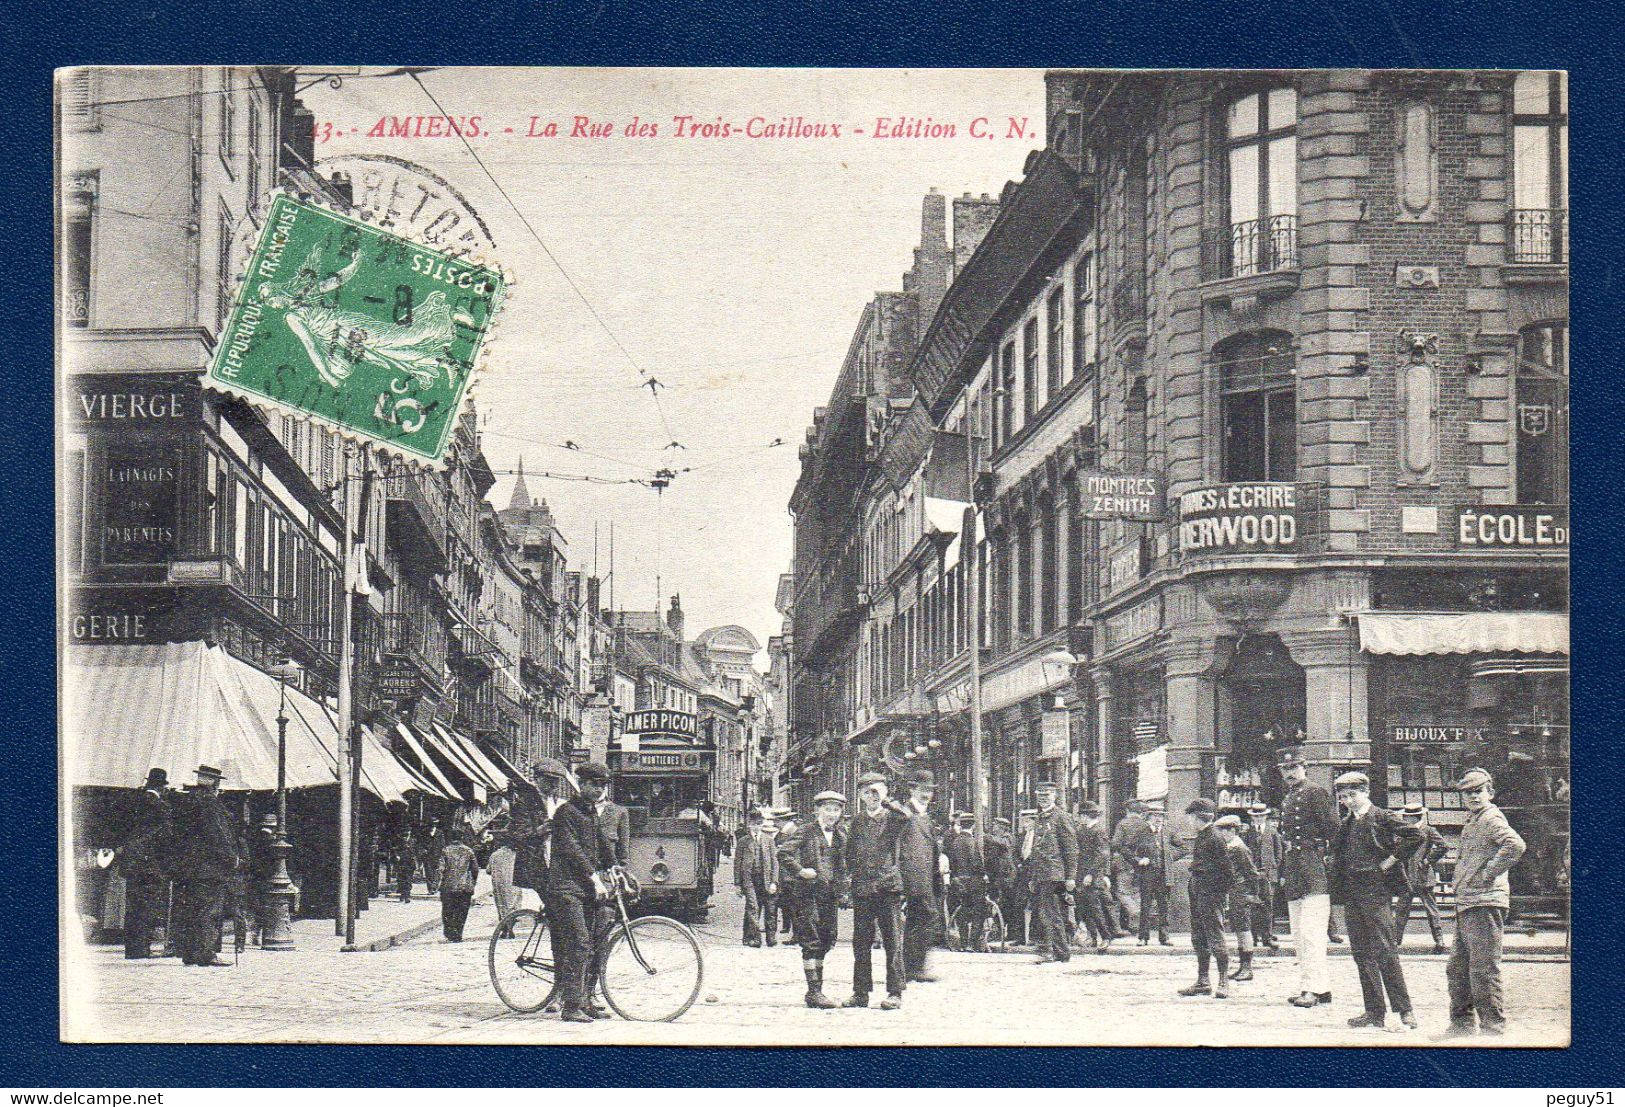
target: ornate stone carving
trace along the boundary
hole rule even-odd
[[[1205,579],[1200,584],[1203,599],[1221,617],[1231,622],[1244,624],[1265,618],[1285,600],[1291,589],[1291,576],[1283,573],[1245,572],[1220,575]]]

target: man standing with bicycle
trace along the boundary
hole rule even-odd
[[[590,761],[576,769],[579,792],[555,811],[552,821],[551,856],[547,879],[546,903],[563,1022],[588,1022],[609,1016],[606,1010],[592,1003],[592,953],[595,935],[602,925],[605,913],[593,875],[615,864],[614,849],[598,818],[597,805],[606,792],[610,772],[602,762]]]
[[[944,849],[950,866],[949,905],[957,920],[959,949],[972,952],[988,952],[985,932],[988,893],[987,868],[982,851],[976,847],[974,812],[961,812],[955,818],[956,830]]]

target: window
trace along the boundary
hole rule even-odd
[[[1143,471],[1149,467],[1147,417],[1148,396],[1144,378],[1136,377],[1126,396],[1123,437],[1123,464],[1129,471]]]
[[[81,68],[68,73],[63,79],[61,89],[62,116],[69,129],[77,131],[95,130],[99,125],[98,104],[96,98],[94,70],[87,68]]]
[[[1058,513],[1053,502],[1046,501],[1040,508],[1039,567],[1040,601],[1039,625],[1040,633],[1048,633],[1058,626],[1060,570],[1058,551]]]
[[[233,72],[229,68],[222,71],[222,91],[219,98],[221,106],[221,127],[219,139],[219,151],[221,159],[227,166],[228,172],[233,171],[230,163],[235,154],[235,96]]]
[[[250,211],[257,209],[260,195],[260,177],[261,171],[260,152],[260,108],[255,94],[251,89],[247,102],[248,106],[246,143],[247,161],[246,183],[248,207]]]
[[[1222,479],[1228,482],[1255,481],[1293,481],[1296,475],[1295,377],[1292,338],[1283,332],[1267,331],[1230,338],[1214,350],[1219,371],[1222,430]]]
[[[1568,328],[1566,322],[1544,322],[1521,330],[1517,374],[1516,444],[1517,498],[1520,504],[1558,504],[1568,502],[1569,399],[1568,388]]]
[[[232,245],[233,227],[229,211],[222,202],[219,212],[217,231],[217,304],[216,316],[217,326],[223,326],[233,299]]]
[[[1244,95],[1229,104],[1224,124],[1227,216],[1220,276],[1243,276],[1295,267],[1297,149],[1296,144],[1297,100],[1295,89],[1280,88]]]
[[[1008,442],[1013,435],[1014,431],[1015,356],[1014,342],[1004,344],[1000,354],[997,438],[997,445]]]
[[[1015,629],[1018,640],[1033,637],[1034,625],[1034,528],[1030,521],[1024,517],[1016,521],[1015,585],[1012,591],[1012,600],[1015,616]]]
[[[1098,320],[1095,290],[1095,254],[1087,251],[1075,266],[1073,286],[1075,301],[1073,324],[1074,328],[1074,374],[1080,376],[1092,370],[1097,360],[1097,342]]]
[[[1038,321],[1036,316],[1027,320],[1023,328],[1022,340],[1023,344],[1023,404],[1024,424],[1031,420],[1041,405],[1039,398],[1039,362]]]
[[[1064,289],[1058,288],[1049,297],[1047,309],[1047,325],[1046,364],[1048,393],[1052,397],[1063,388],[1065,318]]]
[[[1514,205],[1513,261],[1529,263],[1562,263],[1566,261],[1566,176],[1568,137],[1566,74],[1559,72],[1524,72],[1514,82],[1513,151]]]

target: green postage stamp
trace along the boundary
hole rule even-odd
[[[500,271],[463,260],[281,193],[274,200],[206,379],[209,386],[318,421],[411,459],[439,465],[507,285]]]

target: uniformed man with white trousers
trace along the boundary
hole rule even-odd
[[[1332,1002],[1327,954],[1331,901],[1327,870],[1327,851],[1340,825],[1331,795],[1326,789],[1306,780],[1307,767],[1299,749],[1289,747],[1278,752],[1278,767],[1288,790],[1281,806],[1280,831],[1284,850],[1281,863],[1284,895],[1288,902],[1290,925],[1300,976],[1300,990],[1288,999],[1295,1007],[1308,1008]]]

